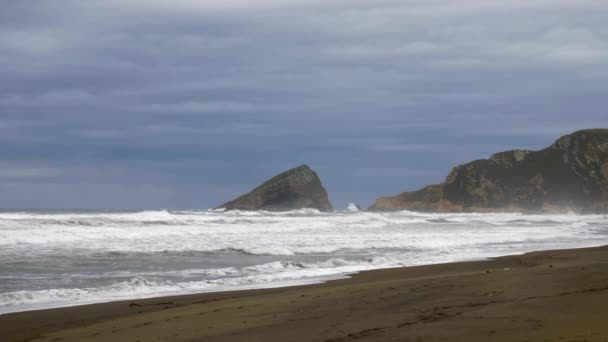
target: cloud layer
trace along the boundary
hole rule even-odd
[[[0,171],[0,207],[210,207],[242,192],[275,173],[304,162],[318,170],[338,208],[352,200],[367,205],[377,196],[392,194],[442,180],[451,166],[509,148],[542,148],[561,135],[582,128],[607,126],[608,52],[608,5],[600,1],[536,0],[506,2],[433,0],[390,1],[337,0],[247,1],[66,1],[13,1],[3,5],[0,20]]]

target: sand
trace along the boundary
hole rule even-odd
[[[556,341],[608,341],[608,247],[595,248],[538,252],[489,260],[372,271],[356,274],[350,279],[333,281],[323,284],[271,289],[193,295],[118,302],[0,315],[0,340],[5,341],[237,341]]]

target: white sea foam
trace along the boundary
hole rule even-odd
[[[26,309],[160,295],[220,290],[236,286],[269,286],[288,281],[304,281],[308,279],[371,269],[474,259],[546,249],[594,246],[608,243],[608,217],[604,215],[528,215],[508,213],[431,214],[405,211],[392,213],[374,213],[354,211],[324,213],[311,209],[280,213],[268,212],[183,210],[179,211],[99,212],[0,212],[0,312],[20,311]]]
[[[18,311],[25,309],[71,305],[135,298],[142,298],[154,296],[224,290],[235,288],[248,288],[254,286],[261,287],[265,284],[286,283],[291,284],[291,281],[310,279],[371,269],[393,267],[403,265],[398,258],[377,257],[358,260],[350,260],[334,258],[318,263],[294,262],[282,262],[278,261],[247,267],[240,269],[231,268],[207,270],[191,270],[179,272],[186,279],[190,275],[209,274],[217,276],[223,276],[230,275],[231,277],[194,281],[154,281],[146,279],[145,276],[154,274],[141,274],[137,277],[106,286],[96,287],[51,289],[28,291],[17,291],[0,294],[0,313]],[[122,276],[123,274],[112,274]]]
[[[347,210],[350,212],[358,212],[360,211],[358,206],[356,204],[352,203],[348,203]]]

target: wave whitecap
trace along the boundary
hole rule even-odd
[[[269,286],[283,282],[301,281],[371,269],[482,258],[545,249],[581,247],[608,244],[608,217],[604,215],[538,215],[477,213],[455,214],[419,213],[406,211],[390,213],[376,213],[353,211],[326,213],[306,209],[284,213],[231,211],[170,210],[126,212],[0,212],[0,260],[7,261],[0,264],[0,312],[16,311],[34,307],[47,307],[161,295],[223,290],[236,287]]]

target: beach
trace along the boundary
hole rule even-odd
[[[346,274],[378,269],[467,261],[536,251],[590,247],[608,245],[608,217],[604,215],[488,213],[340,212],[323,213],[313,210],[278,212],[183,210],[13,210],[0,212],[0,314],[133,299],[172,296],[200,293],[308,284]]]
[[[487,260],[367,271],[356,274],[349,278],[320,284],[279,288],[200,294],[105,303],[0,315],[0,332],[4,341],[319,341],[608,341],[608,247],[604,247],[536,252]]]
[[[0,342],[310,342],[424,342],[429,341],[608,342],[608,95],[608,1],[484,1],[422,0],[400,1],[289,0],[171,1],[3,1],[0,13],[0,151]]]

